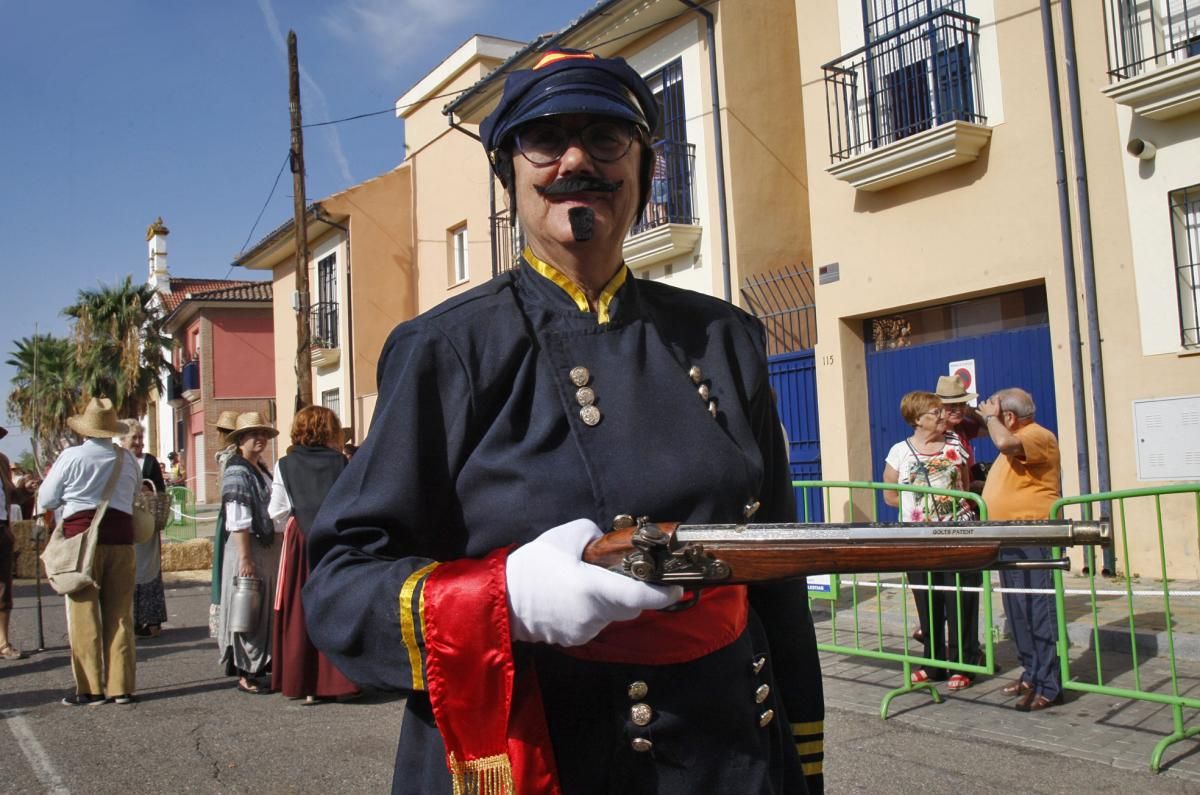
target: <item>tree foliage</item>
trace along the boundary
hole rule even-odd
[[[95,290],[80,290],[75,303],[64,310],[65,314],[75,319],[72,335],[75,346],[75,366],[83,397],[104,396],[110,398],[121,417],[136,417],[144,414],[153,391],[162,388],[161,373],[171,366],[163,351],[171,346],[171,339],[162,332],[162,317],[149,308],[155,292],[148,284],[134,285],[129,275],[115,287],[101,285]]]
[[[77,412],[81,397],[75,366],[75,347],[70,339],[46,334],[36,334],[14,341],[16,348],[5,362],[16,370],[7,402],[8,413],[19,421],[24,428],[30,431],[34,457],[39,471],[63,449],[77,440],[65,420]]]

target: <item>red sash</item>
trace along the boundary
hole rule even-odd
[[[513,660],[506,593],[505,562],[511,549],[501,549],[480,560],[464,559],[441,564],[427,577],[423,592],[426,681],[434,716],[446,747],[448,767],[457,792],[494,793],[561,793],[536,673],[531,666],[517,666]],[[696,659],[731,643],[745,628],[748,606],[745,586],[731,586],[703,591],[696,606],[676,612],[647,611],[634,620],[610,624],[590,644],[561,650],[577,658],[616,663],[671,664]]]

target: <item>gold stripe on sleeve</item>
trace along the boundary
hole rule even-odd
[[[410,667],[412,672],[412,689],[422,691],[425,687],[422,658],[416,635],[416,627],[413,615],[413,596],[418,584],[440,563],[434,562],[415,571],[405,580],[399,593],[398,602],[402,638],[408,653]],[[419,619],[422,629],[424,624],[424,594],[422,590],[419,600]]]

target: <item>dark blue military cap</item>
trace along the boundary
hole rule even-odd
[[[658,125],[658,108],[652,92],[640,75],[621,58],[602,58],[591,52],[569,49],[547,51],[532,68],[508,74],[499,104],[480,125],[480,137],[487,153],[496,150],[517,126],[536,118],[575,113],[586,113],[625,119],[641,127],[649,134]]]

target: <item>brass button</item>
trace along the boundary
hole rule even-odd
[[[773,709],[768,709],[759,716],[759,727],[765,727],[770,724],[773,719],[775,714]]]
[[[715,418],[717,414],[717,405],[715,401],[709,401],[708,406],[708,410],[710,414]]]
[[[643,727],[649,724],[653,717],[653,711],[650,706],[644,703],[636,703],[631,707],[630,714],[630,718],[633,723],[638,726]]]
[[[766,657],[760,655],[754,659],[753,664],[752,662],[753,672],[756,674],[760,673],[766,662]]]
[[[600,411],[595,405],[589,405],[580,408],[580,417],[584,424],[590,426],[595,426],[599,424],[602,416]]]
[[[627,692],[630,699],[637,701],[645,698],[648,693],[648,686],[646,682],[642,681],[635,681],[628,686]]]
[[[585,386],[579,388],[575,395],[577,401],[580,406],[589,406],[595,403],[595,394],[592,388]]]
[[[700,384],[703,377],[701,369],[697,366],[692,365],[687,373],[694,384]]]
[[[758,511],[761,506],[761,502],[756,500],[751,500],[743,508],[744,517],[748,519],[752,518],[754,514]]]
[[[651,750],[654,744],[647,738],[638,737],[633,739],[631,742],[632,749],[637,752],[647,752]]]
[[[580,366],[570,369],[569,377],[572,383],[578,387],[582,387],[589,383],[590,379],[590,373],[587,368]]]
[[[698,388],[698,392],[701,398],[706,401],[710,399],[710,387],[706,384],[700,384]]]
[[[763,703],[768,697],[770,693],[770,687],[766,684],[761,684],[755,691],[755,702],[759,704]]]

